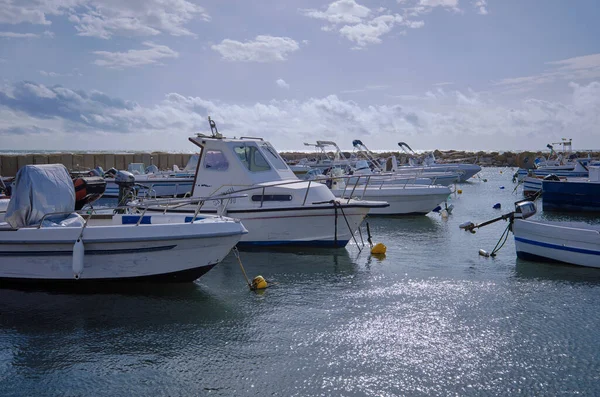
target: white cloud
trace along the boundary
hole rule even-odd
[[[552,67],[538,74],[534,75],[511,78],[506,78],[494,83],[496,86],[504,86],[512,88],[529,89],[539,85],[551,83],[562,80],[574,81],[579,80],[588,80],[600,78],[600,54],[592,54],[590,55],[582,56],[546,63]]]
[[[48,71],[40,70],[39,72],[42,76],[49,77],[72,77],[76,76],[79,77],[83,75],[77,70],[79,69],[73,69],[73,71],[69,73],[60,73]]]
[[[332,24],[339,24],[343,23],[348,24],[352,24],[359,23],[371,13],[370,9],[357,3],[353,0],[339,0],[331,3],[324,12],[314,9],[306,9],[300,10],[304,15],[312,18],[325,20]]]
[[[286,81],[282,79],[277,79],[276,82],[277,86],[281,88],[288,89],[290,88],[290,86]]]
[[[11,24],[30,23],[35,24],[48,25],[52,23],[46,19],[46,15],[56,15],[61,13],[60,9],[62,8],[58,1],[57,3],[52,5],[52,1],[42,2],[23,0],[0,0],[0,23]]]
[[[397,13],[392,13],[387,9],[383,7],[379,7],[374,11],[365,6],[359,4],[352,0],[339,0],[330,4],[325,11],[321,11],[314,9],[308,9],[300,10],[305,16],[326,21],[328,25],[322,26],[321,29],[328,32],[332,31],[336,31],[342,36],[355,43],[354,49],[360,49],[372,44],[377,44],[381,42],[381,37],[391,31],[397,24],[412,29],[424,27],[424,21],[410,19]],[[440,0],[428,0],[431,1],[442,1]]]
[[[355,89],[345,90],[341,91],[342,94],[348,94],[361,93],[371,91],[377,91],[389,89],[391,87],[388,85],[383,85],[379,84],[381,85],[367,85],[363,88],[359,89]]]
[[[50,89],[43,85],[39,84],[25,83],[23,87],[31,92],[31,93],[40,98],[56,98],[56,93]]]
[[[183,26],[196,18],[207,21],[211,18],[202,7],[188,0],[41,0],[0,0],[0,23],[8,23],[12,24],[27,23],[46,25],[52,24],[47,18],[56,15],[68,15],[79,35],[97,37],[107,39],[115,35],[130,36],[151,36],[163,33],[178,36],[194,36],[194,34]]]
[[[52,131],[57,136],[70,137],[69,147],[95,144],[99,148],[119,148],[123,141],[136,143],[125,136],[134,136],[151,149],[188,149],[184,135],[207,130],[206,116],[211,115],[226,136],[256,134],[270,140],[280,149],[301,149],[303,140],[328,139],[335,140],[343,147],[350,147],[350,140],[359,137],[373,149],[394,148],[399,136],[414,148],[495,149],[510,149],[517,138],[521,150],[539,148],[550,136],[560,137],[568,133],[580,147],[596,147],[600,108],[600,82],[585,84],[569,84],[570,93],[560,101],[550,101],[532,98],[517,101],[509,105],[500,103],[487,93],[468,91],[447,91],[439,88],[417,99],[408,96],[396,104],[364,105],[341,99],[337,95],[301,100],[275,100],[251,104],[229,103],[171,93],[156,106],[145,106],[111,97],[96,91],[74,91],[60,86],[48,87],[28,81],[0,91],[0,135],[3,140],[26,146],[32,135]],[[109,134],[122,134],[123,139],[105,139]],[[59,141],[49,140],[54,145],[59,145]],[[55,146],[60,150],[68,147]]]
[[[96,65],[114,69],[120,69],[140,66],[150,64],[156,64],[160,59],[167,58],[176,58],[180,55],[165,45],[160,45],[150,42],[141,43],[149,48],[148,49],[136,50],[130,50],[126,52],[118,52],[98,51],[92,52],[96,55],[100,56],[103,59],[98,59],[94,61]]]
[[[437,7],[456,8],[458,5],[458,0],[420,0],[419,5],[427,7]]]
[[[298,50],[300,45],[294,40],[287,37],[277,37],[265,35],[259,35],[252,41],[241,42],[229,39],[224,39],[220,44],[211,46],[212,49],[219,52],[224,59],[230,61],[253,62],[265,62],[286,61],[288,54]]]
[[[12,32],[0,31],[0,37],[9,38],[37,38],[41,37],[37,34],[29,33],[18,33]]]
[[[358,47],[364,47],[370,44],[376,44],[381,42],[381,36],[391,31],[395,24],[400,23],[404,20],[400,15],[396,14],[397,15],[383,15],[372,19],[365,23],[361,23],[354,25],[345,25],[339,30],[340,34],[349,40],[357,44]]]
[[[478,11],[477,12],[482,15],[486,15],[488,14],[487,5],[487,0],[476,0],[474,4]]]

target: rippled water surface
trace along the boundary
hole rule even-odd
[[[369,219],[375,242],[384,242],[389,249],[385,258],[373,258],[353,245],[341,250],[304,250],[280,252],[241,252],[247,274],[260,274],[276,284],[261,294],[249,292],[235,258],[231,255],[198,281],[189,285],[137,287],[108,292],[80,294],[0,289],[0,395],[79,396],[154,395],[235,396],[258,395],[296,396],[497,395],[600,395],[600,319],[597,306],[600,299],[600,270],[516,260],[512,234],[496,258],[478,257],[479,247],[491,251],[505,228],[504,221],[480,230],[474,235],[459,230],[458,225],[465,221],[481,222],[509,211],[515,199],[510,169],[486,169],[481,173],[488,181],[477,180],[459,186],[463,194],[453,196],[454,211],[447,221],[436,214],[415,218]],[[499,201],[503,210],[491,209]]]

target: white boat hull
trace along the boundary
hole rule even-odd
[[[225,257],[246,231],[242,224],[231,219],[214,222],[211,217],[191,223],[183,223],[183,217],[179,223],[168,223],[174,217],[167,215],[144,216],[142,224],[136,226],[137,215],[123,215],[126,224],[114,224],[115,220],[105,221],[98,225],[88,225],[84,230],[82,239],[84,246],[83,271],[75,278],[73,260],[74,243],[81,233],[82,227],[61,227],[23,228],[16,230],[0,230],[0,279],[5,281],[22,282],[57,282],[84,283],[88,281],[157,281],[182,282],[192,281],[208,271]],[[167,219],[167,223],[145,224],[158,218]],[[120,215],[115,215],[116,221],[121,222]]]
[[[600,268],[600,228],[583,228],[575,226],[567,226],[545,222],[515,219],[513,227],[517,256],[522,259],[553,262],[561,262],[569,264],[589,267]]]
[[[380,188],[355,189],[355,195],[365,200],[382,201],[389,203],[389,207],[373,208],[368,215],[423,215],[429,213],[441,203],[447,199],[451,192],[448,187],[438,186],[408,185],[402,187],[384,186]],[[338,197],[350,195],[350,188],[345,191],[341,190],[331,190]]]
[[[237,208],[227,211],[227,216],[239,219],[249,231],[248,235],[243,236],[238,245],[242,247],[263,246],[302,246],[345,247],[371,209],[371,212],[376,204],[365,202],[357,204],[344,204],[340,207],[329,204],[318,206],[314,205],[292,208],[288,207],[276,208]],[[190,213],[194,210],[168,210],[175,212],[185,212]],[[387,205],[385,202],[380,205]]]

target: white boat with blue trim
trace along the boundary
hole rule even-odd
[[[530,201],[517,202],[515,211],[475,226],[472,222],[463,223],[460,227],[466,230],[472,231],[476,228],[482,227],[501,220],[508,220],[510,223],[508,228],[513,232],[517,257],[522,259],[534,261],[563,263],[580,266],[600,268],[600,225],[594,225],[570,222],[557,222],[528,219],[537,213],[536,205]],[[485,256],[491,256],[486,252]],[[494,256],[495,252],[490,255]]]
[[[189,282],[203,275],[223,259],[247,231],[239,221],[221,216],[204,215],[197,217],[175,214],[95,213],[74,211],[75,199],[74,188],[66,168],[59,164],[49,165],[24,166],[17,174],[16,188],[9,203],[4,222],[0,223],[0,281],[4,283],[43,283],[53,285],[78,285],[93,282],[123,282],[144,281]]]
[[[299,180],[270,143],[260,138],[245,137],[229,139],[219,133],[213,121],[209,119],[212,136],[200,134],[188,139],[200,148],[199,162],[191,197],[209,197],[241,193],[247,194],[246,198],[230,200],[225,210],[218,200],[206,200],[199,213],[222,213],[241,220],[250,232],[241,239],[239,246],[317,246],[344,247],[351,239],[371,209],[387,207],[389,203],[358,200],[342,200],[335,197],[328,187],[319,182]],[[194,207],[184,206],[177,209],[167,209],[174,212],[189,213],[194,212]],[[165,207],[151,205],[147,211],[165,211]],[[143,201],[134,205],[143,206]]]
[[[591,225],[571,224],[564,222],[554,222],[519,219],[515,219],[512,228],[514,236],[517,256],[522,259],[537,261],[558,262],[582,266],[600,268],[600,225]]]

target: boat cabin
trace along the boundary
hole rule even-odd
[[[246,188],[259,184],[269,183],[269,184],[298,179],[270,143],[260,138],[249,138],[229,139],[221,137],[209,137],[200,134],[196,137],[189,138],[189,140],[200,148],[200,152],[192,194],[195,197],[210,196],[214,194]]]

